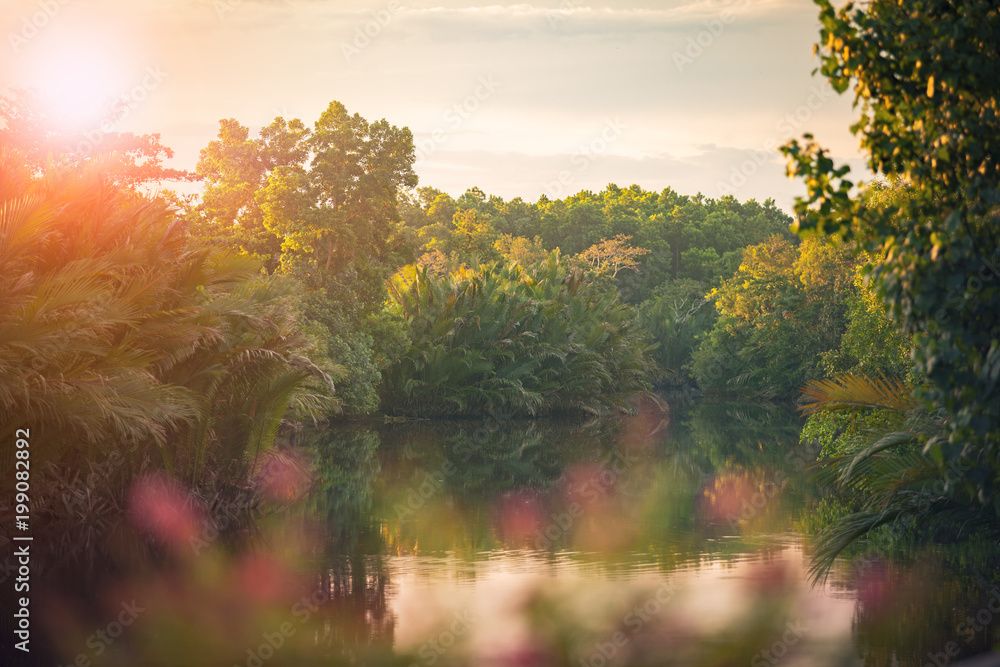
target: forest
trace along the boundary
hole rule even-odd
[[[546,446],[529,420],[547,418],[577,424],[645,416],[651,404],[671,413],[706,397],[758,406],[784,406],[803,416],[791,439],[816,446],[806,462],[811,495],[799,525],[809,538],[811,581],[823,582],[841,557],[860,552],[885,554],[914,543],[974,550],[1000,537],[1000,145],[999,13],[989,2],[871,2],[864,11],[820,0],[819,70],[839,93],[853,90],[862,114],[853,128],[876,178],[862,184],[809,134],[782,147],[790,174],[806,187],[791,216],[774,203],[620,185],[532,202],[490,195],[488,182],[456,196],[417,181],[412,131],[353,113],[334,99],[316,120],[278,117],[257,130],[235,118],[223,119],[191,171],[167,167],[173,152],[157,134],[109,134],[95,151],[62,134],[31,89],[9,89],[0,101],[0,429],[7,444],[30,424],[30,473],[14,473],[23,449],[4,444],[0,473],[12,499],[14,480],[30,482],[32,515],[102,527],[135,509],[136,483],[156,473],[190,491],[216,513],[256,507],[270,494],[290,503],[302,492],[295,477],[266,475],[275,460],[338,482],[369,469],[350,458],[372,444],[320,448],[317,461],[301,462],[295,449],[322,425],[354,431],[375,423],[462,430],[485,416],[527,431],[518,451]],[[499,484],[487,457],[459,473],[462,490]],[[696,464],[722,467],[757,447],[762,458],[779,456],[758,443]],[[178,183],[199,183],[199,194],[184,194]],[[505,461],[508,444],[491,442]],[[736,475],[724,484],[754,486]]]

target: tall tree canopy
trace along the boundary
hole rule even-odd
[[[392,251],[399,218],[396,208],[399,188],[415,186],[413,137],[407,128],[397,128],[382,120],[370,123],[358,114],[350,115],[340,102],[332,102],[310,130],[298,118],[288,121],[279,117],[252,139],[248,128],[231,119],[220,121],[219,137],[203,150],[196,170],[207,182],[199,217],[207,227],[232,240],[246,253],[263,257],[273,271],[280,264],[316,285],[323,283],[322,276],[339,273],[355,258],[382,259]]]
[[[308,131],[300,120],[277,118],[261,131],[258,138],[250,138],[250,130],[233,119],[220,120],[219,137],[202,150],[196,169],[205,184],[200,207],[202,226],[215,241],[260,259],[270,273],[280,264],[281,239],[264,226],[263,215],[257,195],[276,168],[302,164],[306,157],[304,141]]]
[[[306,288],[300,304],[304,318],[322,327],[329,356],[347,366],[348,378],[337,387],[348,412],[365,412],[377,408],[376,390],[389,343],[398,338],[382,307],[385,301],[385,282],[398,265],[412,258],[412,246],[404,243],[398,210],[398,193],[418,183],[412,168],[414,151],[410,130],[393,126],[384,120],[369,122],[357,114],[350,115],[341,103],[333,101],[310,129],[299,120],[278,118],[252,138],[250,130],[233,119],[220,121],[219,136],[202,151],[196,172],[205,179],[206,187],[201,205],[188,213],[198,235],[207,236],[262,261],[266,271],[289,274]]]
[[[358,114],[349,115],[342,103],[332,102],[303,141],[312,161],[305,164],[281,166],[273,172],[261,194],[265,227],[283,240],[282,248],[286,262],[308,262],[310,270],[325,273],[338,270],[357,257],[384,257],[391,249],[399,218],[396,209],[396,193],[401,186],[414,187],[418,180],[412,169],[414,154],[412,135],[407,128],[399,129],[382,120],[370,123]]]

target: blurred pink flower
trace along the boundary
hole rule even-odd
[[[303,496],[311,486],[313,481],[306,462],[299,452],[292,450],[267,452],[264,457],[254,477],[255,483],[259,486],[266,497],[277,502],[294,502]]]
[[[498,531],[502,540],[514,543],[521,543],[528,539],[534,539],[535,534],[541,527],[544,513],[541,502],[537,494],[525,491],[517,491],[504,494],[497,499],[494,506],[498,524]]]
[[[158,474],[143,476],[133,484],[129,496],[129,516],[133,524],[170,546],[178,547],[186,544],[197,535],[200,529],[202,513],[184,487],[175,481]]]
[[[280,601],[292,594],[296,588],[296,582],[283,563],[273,555],[267,554],[249,554],[238,562],[235,573],[235,584],[245,597],[256,603],[272,603]]]

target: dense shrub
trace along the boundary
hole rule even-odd
[[[395,279],[390,291],[395,310],[406,318],[411,346],[387,371],[384,391],[385,405],[398,411],[421,414],[470,414],[494,410],[512,414],[536,414],[567,411],[603,412],[647,388],[651,365],[647,337],[634,323],[631,310],[607,292],[596,290],[578,272],[568,271],[554,251],[545,262],[526,269],[517,264],[487,264],[473,270],[464,268],[438,277],[424,269],[410,267]]]

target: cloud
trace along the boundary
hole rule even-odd
[[[413,36],[422,35],[440,43],[472,43],[487,39],[514,41],[542,38],[557,41],[587,37],[596,37],[606,40],[652,36],[661,38],[668,34],[680,35],[703,29],[705,21],[716,21],[726,15],[740,16],[742,21],[752,21],[788,7],[792,4],[786,0],[761,0],[750,3],[746,0],[708,1],[681,4],[668,8],[630,8],[594,7],[575,0],[562,0],[561,4],[549,7],[521,4],[462,7],[405,7],[400,13],[401,25]]]
[[[658,191],[669,186],[681,194],[692,195],[699,193],[712,199],[731,194],[741,201],[774,199],[778,207],[791,213],[795,197],[805,195],[804,185],[786,178],[784,158],[775,151],[769,154],[732,147],[706,145],[695,155],[681,156],[665,153],[640,156],[613,154],[598,155],[589,160],[582,160],[579,152],[540,155],[511,151],[441,149],[416,167],[422,185],[432,185],[456,197],[473,186],[508,199],[519,197],[527,201],[536,201],[543,193],[552,198],[560,198],[585,190],[600,192],[611,182],[623,187],[636,184],[648,190]],[[844,159],[858,175],[868,173],[861,160],[847,155]]]
[[[610,182],[709,194],[755,151],[809,130],[845,158],[856,158],[856,142],[846,131],[853,117],[848,96],[829,100],[816,109],[808,108],[813,85],[811,47],[819,31],[815,8],[799,0],[602,0],[548,0],[542,3],[489,1],[472,4],[458,0],[400,0],[398,12],[388,0],[164,0],[152,4],[123,0],[92,0],[69,4],[59,18],[59,28],[71,28],[78,13],[118,26],[124,43],[137,45],[130,61],[162,66],[171,76],[127,123],[129,131],[162,133],[164,142],[177,150],[176,167],[193,168],[199,149],[214,138],[217,119],[231,117],[256,128],[280,113],[312,123],[333,99],[343,102],[351,112],[409,127],[419,140],[442,128],[448,135],[418,169],[423,183],[459,193],[474,185],[508,197],[536,198],[562,171],[571,170],[573,188],[601,189]],[[773,196],[787,211],[798,186],[785,178],[783,162],[776,159],[760,166],[736,192],[740,198]],[[616,117],[629,128],[583,172],[569,161]],[[492,77],[501,84],[455,127],[453,110],[474,95],[483,77]],[[0,13],[16,23],[35,0],[3,5]],[[346,58],[344,50],[367,25],[373,34],[361,51]],[[0,79],[20,66],[17,58],[0,60]],[[369,24],[387,11],[393,17],[376,31]],[[679,68],[676,55],[690,49],[692,61]],[[728,9],[734,17],[719,33],[717,23]],[[700,51],[690,45],[701,37]]]

